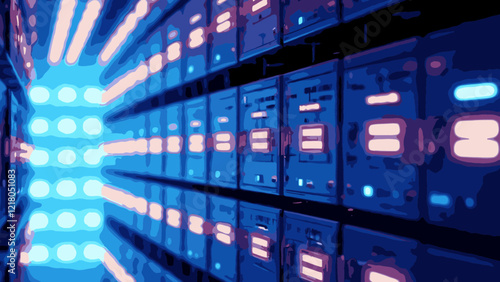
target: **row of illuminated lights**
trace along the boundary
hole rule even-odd
[[[101,221],[102,216],[98,210],[92,209],[88,209],[83,211],[69,210],[70,209],[51,214],[40,211],[34,211],[31,216],[29,222],[30,229],[34,231],[64,231],[87,230],[94,230],[100,228],[102,220]]]
[[[138,22],[149,14],[153,5],[158,0],[141,0],[136,3],[134,10],[127,15],[110,37],[101,51],[99,57],[99,62],[103,65],[111,59],[125,42],[129,35],[137,26]],[[63,57],[65,52],[65,43],[69,38],[72,20],[75,16],[75,12],[79,3],[77,0],[63,0],[59,6],[53,33],[48,56],[48,61],[51,65],[55,65],[59,64]],[[69,46],[66,58],[66,63],[72,65],[77,62],[92,33],[95,23],[100,15],[105,1],[98,0],[87,1],[85,9]]]
[[[107,154],[121,155],[142,154],[150,153],[157,154],[163,152],[162,146],[163,138],[155,138],[147,139],[143,138],[141,139],[119,140],[112,143],[105,143],[103,147]],[[231,152],[234,148],[234,142],[227,142],[234,138],[231,133],[223,132],[219,133],[214,136],[214,149],[219,152]],[[429,201],[431,205],[450,207],[452,202],[451,195],[434,192],[430,194]],[[167,143],[166,152],[176,154],[181,152],[182,144],[182,137],[178,136],[170,136],[165,139]],[[198,134],[192,134],[189,139],[189,151],[199,153],[204,151],[203,139],[204,135]],[[375,188],[370,185],[366,185],[361,188],[363,196],[370,198],[375,195]],[[321,149],[323,145],[313,147],[308,147],[301,145],[300,151],[305,152],[309,152],[309,150],[316,150]],[[468,208],[473,208],[475,205],[475,200],[469,197],[465,199],[465,203]],[[297,181],[299,186],[309,185],[312,181],[299,178]],[[256,143],[251,141],[253,151],[261,152],[263,148],[254,146]],[[399,191],[392,191],[392,197],[399,198],[400,196]],[[215,177],[218,178],[221,176],[220,171],[215,171]],[[267,144],[264,149],[270,148],[271,144]],[[256,181],[260,181],[260,176],[257,176]],[[217,138],[222,135],[225,138]],[[302,134],[303,137],[308,134]],[[191,169],[189,174],[192,174]]]
[[[87,165],[97,165],[102,162],[103,157],[117,155],[130,155],[159,154],[164,151],[162,150],[162,138],[142,138],[140,139],[136,139],[120,140],[104,143],[98,147],[88,146],[78,150],[71,147],[60,148],[56,150],[52,151],[45,148],[38,148],[33,150],[29,157],[30,164],[36,166],[76,166],[81,165],[77,156],[83,156],[83,159]],[[57,155],[57,162],[49,163],[51,159],[49,155]],[[176,145],[180,148],[180,144]]]
[[[105,143],[97,147],[89,146],[83,148],[79,150],[71,147],[60,148],[56,150],[52,151],[45,148],[38,148],[33,150],[29,157],[30,164],[36,166],[45,166],[49,165],[58,166],[76,166],[81,165],[77,156],[83,156],[83,159],[87,165],[98,165],[105,156],[119,155],[152,154],[158,154],[163,151],[161,138],[142,138],[138,139],[119,140]],[[197,142],[190,146],[193,151],[200,152],[204,151],[204,146],[201,143]],[[57,155],[57,162],[49,163],[51,159],[49,155]],[[177,149],[180,149],[180,144],[176,144]],[[175,146],[170,143],[170,147]],[[199,146],[203,147],[202,149],[198,148]],[[178,139],[179,143],[182,139]]]
[[[32,182],[29,188],[29,193],[32,198],[37,200],[42,199],[48,198],[51,196],[54,198],[67,198],[72,197],[76,195],[78,191],[77,184],[79,181],[78,186],[83,186],[80,193],[83,198],[92,197],[101,197],[101,188],[103,184],[99,181],[94,179],[89,179],[84,182],[82,181],[65,179],[57,182],[57,184],[54,184],[55,190],[51,192],[51,184],[44,180],[36,180]]]
[[[65,167],[70,166],[74,167],[77,166],[82,165],[81,160],[79,157],[83,156],[83,159],[86,165],[98,165],[106,154],[102,146],[97,148],[93,147],[86,147],[79,150],[70,147],[66,148],[59,148],[58,150],[52,151],[45,149],[36,148],[31,154],[29,158],[30,164],[34,166],[59,166]],[[57,162],[48,163],[52,159],[49,155],[57,155]]]
[[[498,134],[500,121],[496,115],[480,115],[476,120],[469,117],[459,117],[452,125],[450,134],[457,137],[453,147],[455,158],[465,162],[478,162],[485,163],[484,159],[490,159],[492,163],[498,161],[499,152],[498,143],[494,139]],[[406,122],[403,118],[383,118],[367,122],[367,135],[365,147],[368,153],[376,155],[393,156],[403,153]],[[325,124],[304,124],[299,127],[299,151],[306,153],[325,153],[326,147]],[[459,86],[455,92],[456,98],[461,101],[491,98],[497,96],[497,85],[490,83],[482,83]],[[249,143],[253,152],[267,153],[273,150],[271,128],[255,128],[250,131]],[[151,137],[150,142],[155,151],[162,152],[163,141],[167,142],[165,148],[167,153],[181,153],[183,138],[178,135],[170,135],[164,139]],[[213,134],[214,150],[221,152],[230,152],[234,150],[236,141],[232,132],[221,131]],[[366,104],[372,106],[397,104],[402,100],[399,92],[390,92],[371,95],[366,98]],[[189,152],[201,153],[205,151],[205,135],[197,133],[189,136]],[[134,148],[125,145],[125,143],[146,145],[146,141],[117,141],[107,147],[117,154],[134,152],[124,148]],[[320,103],[309,103],[299,106],[299,112],[315,112],[323,110]],[[268,115],[266,111],[251,112],[251,119],[265,119]],[[437,151],[435,142],[429,142],[428,151],[432,154]],[[198,120],[192,120],[188,126],[193,127],[200,127],[203,123]],[[218,117],[218,123],[228,122],[228,117]],[[169,130],[176,130],[178,125],[174,123],[168,125]],[[483,128],[481,132],[477,133],[477,128]],[[153,132],[157,132],[159,128],[154,128]]]
[[[29,97],[32,102],[36,105],[40,105],[47,104],[52,96],[53,100],[51,100],[52,104],[70,104],[76,101],[77,102],[78,97],[82,97],[81,95],[77,95],[77,91],[71,87],[63,87],[57,91],[57,100],[55,99],[55,95],[51,95],[51,92],[46,88],[42,86],[32,87],[29,91]],[[83,92],[83,97],[85,101],[92,105],[100,104],[103,91],[99,89],[95,88],[88,88]]]
[[[163,208],[159,203],[149,202],[145,199],[134,195],[127,191],[106,185],[103,187],[102,194],[109,201],[126,208],[140,215],[147,215],[153,219],[159,221],[163,221]],[[233,226],[226,222],[217,222],[213,225],[208,222],[201,216],[194,214],[189,214],[187,222],[187,229],[194,234],[201,235],[206,235],[211,234],[219,242],[226,245],[232,245],[236,240],[237,232]],[[314,281],[323,281],[324,276],[328,266],[329,257],[323,252],[307,251],[300,251],[301,277],[307,280]],[[256,232],[250,234],[249,252],[253,257],[266,262],[271,260],[273,243],[271,238],[263,234]],[[165,208],[166,223],[170,226],[178,229],[182,227],[182,221],[183,214],[180,210],[173,208]],[[391,281],[391,277],[382,274],[378,275],[370,275],[371,279],[387,279],[383,281]],[[188,249],[187,256],[197,258],[197,254]],[[214,267],[218,270],[222,267],[220,263],[215,263]],[[172,242],[170,238],[166,242],[169,246]]]
[[[434,206],[447,207],[451,207],[453,200],[451,195],[445,193],[433,192],[429,192],[429,204]],[[362,192],[365,197],[370,198],[375,195],[375,189],[370,185],[366,185],[362,187]],[[465,200],[465,204],[467,208],[474,208],[476,204],[475,200],[468,196]],[[393,198],[399,198],[400,194],[397,190],[393,190],[391,194]]]
[[[482,115],[480,119],[472,119],[468,117],[456,119],[451,133],[458,137],[453,148],[456,159],[461,158],[466,161],[471,158],[482,158],[482,163],[486,163],[484,159],[490,159],[492,163],[498,161],[499,151],[498,142],[493,139],[499,135],[500,120],[494,115]],[[406,122],[400,118],[383,118],[367,122],[367,135],[365,147],[367,152],[374,155],[398,155],[404,153],[404,129]],[[163,142],[166,141],[165,152],[177,154],[181,152],[183,139],[180,135],[172,135],[163,139],[158,137],[122,140],[118,140],[104,144],[104,150],[109,153],[120,154],[140,152],[138,147],[143,147],[142,152],[146,153],[149,145],[149,152],[156,153],[163,152]],[[326,129],[324,124],[309,124],[299,126],[299,151],[306,153],[326,153]],[[258,153],[269,153],[274,145],[270,128],[255,128],[250,131],[249,138],[249,143],[252,151]],[[220,152],[230,152],[234,150],[236,143],[234,135],[230,132],[222,131],[213,134],[214,150]],[[201,153],[205,151],[205,135],[197,133],[189,135],[188,142],[188,151],[196,153]],[[430,153],[436,152],[436,145],[431,141],[428,149]],[[191,121],[191,128],[193,123],[201,124],[201,121]],[[177,124],[172,124],[168,127],[177,128]],[[482,128],[481,132],[477,132],[477,128]]]
[[[174,228],[181,228],[182,222],[182,215],[181,211],[173,208],[163,208],[160,203],[153,202],[149,202],[145,199],[137,196],[127,191],[107,185],[103,185],[101,193],[103,198],[120,206],[141,215],[147,215],[154,220],[161,221],[165,218],[168,225]],[[235,233],[234,228],[231,224],[223,222],[217,222],[213,228],[213,232],[216,239],[222,243],[229,245],[235,240]],[[201,235],[206,233],[207,223],[204,218],[198,215],[193,214],[188,216],[188,229],[195,234]]]
[[[183,211],[173,208],[165,208],[166,223],[171,227],[179,229],[185,224],[191,233],[199,235],[211,235],[219,242],[226,245],[231,245],[235,242],[241,242],[236,238],[240,233],[232,225],[226,222],[215,222],[212,226],[212,223],[207,221],[201,216],[192,213],[188,217],[187,223],[183,223]],[[106,199],[118,205],[126,208],[140,215],[146,215],[158,221],[163,221],[163,208],[159,203],[149,202],[143,198],[135,196],[129,192],[113,187],[105,186],[102,193]],[[332,258],[322,251],[306,250],[300,250],[299,256],[300,266],[300,277],[309,281],[326,281],[326,277],[328,269],[328,262]],[[279,242],[274,241],[269,237],[258,232],[253,232],[249,234],[249,251],[252,256],[260,260],[267,262],[276,258],[272,258],[274,244]],[[373,272],[370,273],[370,281],[403,281],[401,280],[396,280],[393,275],[397,274],[392,268],[391,271],[384,274]],[[320,242],[321,234],[314,234],[312,240]],[[172,245],[172,238],[168,238],[165,243],[168,245]],[[256,226],[260,229],[271,232],[265,226]],[[193,251],[187,249],[187,255],[192,258]],[[218,271],[222,266],[218,263],[215,263],[215,267]],[[175,240],[181,240],[178,236]],[[195,252],[194,257],[197,258]]]
[[[152,219],[160,222],[164,222],[169,226],[176,229],[183,228],[183,212],[175,208],[164,208],[161,204],[153,202],[149,202],[144,198],[136,196],[129,192],[118,188],[105,185],[102,190],[103,197],[109,201],[138,214],[144,216],[148,216]],[[235,226],[227,222],[209,222],[200,215],[190,214],[187,218],[186,227],[191,233],[199,235],[212,235],[218,242],[229,246],[238,241],[236,238],[238,233]],[[254,231],[250,236],[250,243],[249,250],[252,256],[258,259],[266,262],[271,260],[271,256],[273,243],[271,238],[263,234]],[[197,257],[197,254],[191,250],[187,250],[187,255]],[[168,238],[165,243],[168,245],[172,245],[172,238]],[[214,263],[217,270],[221,268],[221,263]],[[264,226],[258,228],[266,230]],[[320,266],[324,266],[322,262]]]
[[[102,263],[118,281],[136,281],[109,251],[99,243],[94,241],[87,241],[79,245],[72,242],[63,242],[52,247],[42,244],[27,245],[23,247],[20,256],[20,264],[25,265],[29,265],[33,263],[35,265],[45,264],[52,261],[56,261],[72,267],[73,263],[80,262],[94,263],[95,262]]]
[[[37,118],[33,119],[30,125],[30,129],[32,134],[37,135],[48,135],[49,130],[54,127],[57,122],[57,130],[64,135],[74,134],[80,124],[84,132],[88,135],[95,136],[101,134],[102,130],[102,125],[101,121],[97,118],[93,117],[89,117],[81,119],[77,119],[73,118],[64,117],[59,119],[56,121],[51,121],[47,119],[43,118]],[[57,135],[57,132],[52,134],[53,135]]]
[[[61,199],[72,197],[76,195],[78,190],[77,185],[74,180],[66,180],[59,180],[58,183],[54,185],[56,193],[53,192],[51,196],[55,198],[63,198]],[[50,188],[51,184],[44,180],[36,180],[31,183],[29,190],[30,196],[35,199],[43,199],[48,198],[51,193]],[[101,197],[101,189],[103,185],[99,180],[91,179],[77,184],[82,186],[82,197]],[[432,193],[430,196],[429,200],[431,204],[441,206],[447,206],[451,204],[450,196],[446,194]],[[375,189],[369,185],[365,185],[362,189],[363,195],[368,198],[373,197],[375,193]],[[475,201],[471,198],[467,198],[465,202],[467,207],[471,208],[475,206]],[[303,186],[303,180],[299,178],[299,186]],[[144,203],[144,201],[140,201],[133,200],[132,203]],[[399,195],[394,195],[397,191],[393,191],[393,195],[396,199]],[[140,210],[144,210],[144,208],[140,208]],[[175,211],[171,212],[175,214]]]
[[[71,242],[63,242],[52,248],[42,244],[36,244],[32,245],[30,250],[21,252],[20,261],[23,264],[28,264],[32,263],[39,264],[46,263],[53,259],[63,263],[71,263],[79,261],[85,261],[90,262],[99,261],[103,261],[105,257],[104,255],[106,251],[102,246],[95,242],[86,242],[80,245],[77,245]]]

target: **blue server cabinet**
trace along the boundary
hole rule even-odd
[[[183,71],[185,72],[184,79],[186,82],[206,75],[208,58],[207,53],[208,49],[206,41],[207,41],[207,0],[189,0],[184,7],[182,17],[183,22],[181,39],[182,37],[185,44],[184,48],[185,52],[183,61],[184,65]]]
[[[284,195],[293,197],[329,203],[336,203],[337,171],[338,120],[337,69],[337,61],[330,62],[297,71],[284,76],[284,93],[283,97],[284,119],[284,128],[288,132],[283,132],[284,136],[283,144],[285,148],[284,171]]]
[[[206,224],[208,213],[209,203],[207,200],[207,196],[203,193],[192,191],[184,191],[184,207],[185,215],[184,224],[187,228],[185,235],[185,246],[183,254],[184,258],[192,264],[203,270],[207,270],[207,235]]]
[[[237,0],[227,0],[223,1],[219,0],[212,0],[211,13],[211,19],[209,40],[208,40],[210,52],[210,71],[216,71],[233,65],[237,63],[238,54],[237,54],[238,22],[238,9]]]
[[[134,122],[133,131],[133,138],[136,139],[136,144],[141,144],[138,146],[136,145],[138,149],[135,153],[135,155],[130,157],[131,164],[134,164],[129,166],[127,170],[136,173],[147,173],[148,169],[146,161],[146,156],[148,153],[148,144],[146,133],[146,116],[138,116],[133,118]]]
[[[103,212],[106,216],[114,219],[131,228],[134,226],[134,220],[136,213],[130,208],[125,207],[120,205],[105,198],[103,205]],[[110,186],[125,191],[129,191],[125,188],[130,188],[124,184],[128,183],[134,187],[139,187],[139,189],[145,187],[139,182],[134,181],[130,182],[126,182],[125,179],[117,176],[106,176],[108,181],[104,182],[112,183],[114,184]]]
[[[344,21],[350,21],[357,18],[364,16],[371,13],[377,14],[375,19],[378,20],[379,18],[384,19],[388,17],[392,17],[392,14],[403,11],[403,7],[399,3],[404,0],[342,0],[343,6],[342,4],[343,9],[342,13]],[[384,12],[378,11],[383,9]]]
[[[147,236],[150,232],[151,225],[151,221],[148,215],[149,213],[149,205],[148,201],[151,194],[150,185],[144,182],[137,181],[136,184],[132,185],[128,182],[122,186],[125,190],[132,194],[135,198],[135,205],[132,209],[134,210],[134,224],[131,229],[140,234],[144,234]],[[129,180],[124,178],[124,181]]]
[[[106,216],[107,217],[112,218],[119,221],[123,224],[131,228],[133,227],[134,223],[135,212],[118,205],[114,203],[109,201],[105,201],[103,204],[103,212]]]
[[[237,87],[214,94],[210,95],[209,100],[210,107],[209,118],[210,126],[212,137],[212,147],[209,152],[209,183],[215,185],[235,189],[237,186],[237,131],[238,124],[237,113],[238,102],[237,97]]]
[[[284,20],[283,37],[285,43],[312,33],[339,23],[338,8],[340,2],[333,0],[311,0],[307,1],[299,0],[280,0],[283,4],[283,16]]]
[[[351,56],[345,58],[343,94],[343,145],[344,179],[344,204],[350,207],[412,219],[417,219],[420,215],[418,207],[419,187],[420,183],[417,165],[411,164],[413,154],[418,152],[417,131],[412,126],[418,115],[417,60],[414,53],[418,40],[414,38]]]
[[[276,194],[280,193],[279,179],[280,167],[280,130],[281,120],[279,116],[280,110],[280,78],[272,78],[239,87],[241,95],[240,100],[240,129],[244,135],[240,140],[244,139],[246,144],[239,144],[241,149],[240,158],[240,165],[242,173],[240,180],[240,185],[241,189]]]
[[[336,282],[336,267],[338,223],[333,221],[313,217],[289,212],[284,212],[284,239],[282,244],[283,254],[283,275],[284,281],[293,281]]]
[[[207,178],[207,154],[206,145],[208,105],[206,97],[201,97],[199,98],[191,99],[185,102],[185,114],[186,136],[185,148],[186,156],[186,162],[185,179],[189,181],[205,183]]]
[[[421,281],[415,279],[415,273],[414,269],[417,259],[418,245],[415,241],[365,229],[346,225],[343,229],[343,260],[344,266],[343,277],[339,277],[339,281],[347,281],[351,282],[358,281],[404,281],[408,282],[415,281]],[[423,281],[439,281],[432,279]]]
[[[130,262],[128,269],[127,269],[131,276],[135,278],[137,282],[145,282],[147,281],[145,275],[145,270],[144,268],[148,260],[142,253],[134,250],[134,254]],[[131,247],[133,248],[133,244]]]
[[[141,229],[137,231],[141,234],[144,234],[144,238],[147,238],[154,241],[154,235],[158,235],[159,229],[153,228],[153,219],[151,218],[151,214],[155,214],[154,208],[155,209],[156,205],[149,205],[153,203],[152,196],[152,189],[151,184],[146,184],[143,191],[140,192],[138,196],[145,199],[146,213],[139,219],[142,219],[140,225]],[[153,210],[150,209],[153,208]]]
[[[209,270],[211,274],[223,281],[238,281],[238,275],[237,271],[238,261],[238,246],[236,240],[236,232],[238,225],[238,202],[232,199],[215,196],[210,196],[210,213],[209,217],[213,227],[212,234],[210,252],[210,261]]]
[[[165,68],[162,69],[150,76],[145,83],[146,92],[146,96],[150,96],[160,94],[166,87]],[[150,37],[145,46],[150,47],[151,54],[156,54],[165,50],[168,46],[168,38],[167,29],[163,28]],[[165,58],[162,58],[162,66],[165,62]]]
[[[142,173],[147,171],[146,162],[147,147],[146,132],[146,118],[143,116],[137,116],[110,124],[110,130],[117,133],[114,138],[118,140],[132,140],[131,138],[135,139],[136,145],[134,152],[124,154],[120,154],[115,157],[116,165],[120,170],[129,171],[136,173]],[[141,141],[138,144],[137,141]]]
[[[280,0],[243,0],[239,9],[239,18],[238,25],[241,29],[240,34],[240,58],[244,60],[274,48],[279,47],[280,41]]]
[[[418,281],[496,281],[500,275],[500,262],[468,254],[461,253],[454,251],[442,249],[430,246],[426,246],[424,256],[419,257],[415,266],[415,271]]]
[[[164,156],[164,140],[166,129],[166,127],[162,126],[162,120],[164,112],[163,110],[154,110],[149,113],[149,129],[147,134],[149,138],[148,145],[148,149],[149,153],[146,157],[146,164],[148,168],[147,173],[151,175],[158,176],[163,175],[164,169],[163,164]]]
[[[164,234],[165,232],[165,246],[167,250],[174,254],[179,256],[182,255],[183,247],[184,242],[183,242],[185,230],[183,223],[185,215],[183,207],[183,194],[182,189],[170,186],[166,186],[165,189],[165,218],[166,224]]]
[[[240,243],[241,247],[239,255],[241,281],[246,282],[256,281],[260,280],[265,281],[279,281],[280,277],[280,247],[281,234],[280,230],[281,222],[280,210],[273,208],[244,202],[240,202],[240,212],[239,227],[246,236]]]
[[[165,211],[164,210],[164,202],[163,187],[157,184],[150,184],[146,191],[150,192],[146,195],[148,202],[148,215],[150,223],[149,238],[154,242],[158,244],[163,244],[163,234],[165,221],[164,220]]]
[[[499,148],[500,138],[500,96],[498,92],[500,85],[500,60],[495,39],[491,37],[490,28],[500,24],[500,17],[496,16],[491,18],[461,25],[457,28],[446,30],[428,35],[425,44],[426,87],[427,102],[425,107],[426,113],[434,131],[429,132],[431,149],[427,152],[433,156],[427,165],[428,213],[428,221],[438,224],[472,232],[500,236],[500,225],[491,223],[491,215],[500,213],[498,181],[500,177],[500,152]],[[476,46],[481,46],[479,52]]]
[[[165,109],[166,115],[166,121],[165,125],[167,128],[166,149],[166,161],[165,174],[168,178],[181,179],[184,174],[184,158],[183,153],[184,137],[184,109],[183,104],[171,104]]]
[[[185,45],[181,38],[181,25],[183,16],[180,10],[168,18],[165,24],[167,31],[167,60],[168,62],[165,67],[166,87],[171,88],[175,87],[181,84],[183,80],[183,71],[182,64],[183,58],[187,55],[184,55],[184,51]],[[182,30],[182,33],[189,32],[186,30]]]

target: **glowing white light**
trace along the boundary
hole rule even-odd
[[[395,139],[373,139],[368,142],[368,146],[369,150],[376,152],[398,152],[401,148],[401,144],[399,140]]]
[[[170,208],[166,210],[167,220],[167,224],[175,228],[179,228],[181,224],[181,219],[182,215],[181,215],[180,211]]]
[[[72,228],[76,223],[76,218],[74,214],[69,212],[62,212],[57,218],[57,224],[62,228],[69,229],[67,228]]]
[[[39,197],[37,198],[44,197],[48,194],[50,190],[49,185],[47,182],[43,181],[36,181],[32,183],[29,190],[31,195],[34,197]]]
[[[215,236],[216,234],[216,239],[222,243],[229,245],[232,241],[232,237],[231,236],[233,232],[232,226],[230,224],[224,223],[220,223],[220,222],[216,224],[216,229]]]
[[[100,163],[102,158],[107,154],[104,151],[104,147],[101,146],[100,148],[96,149],[88,149],[84,154],[84,160],[87,164],[92,165],[96,165]]]
[[[180,58],[182,46],[180,42],[175,42],[173,43],[167,47],[167,57],[168,61],[172,62]]]
[[[254,244],[267,248],[269,247],[269,242],[261,238],[260,238],[253,236],[252,239],[252,244]]]
[[[73,64],[77,61],[91,34],[92,30],[99,15],[103,6],[100,0],[92,0],[87,2],[87,4],[70,46],[68,52],[66,59],[68,64]]]
[[[49,154],[45,151],[41,150],[37,150],[35,149],[32,153],[30,157],[30,162],[34,165],[46,165],[49,160]]]
[[[217,134],[216,137],[216,141],[222,142],[226,142],[231,140],[231,135],[228,133],[220,133],[222,134]]]
[[[76,155],[74,151],[70,150],[62,150],[58,155],[58,161],[62,164],[66,165],[70,165],[74,163],[76,160]]]
[[[87,180],[89,181],[85,182],[83,189],[85,194],[88,196],[101,196],[101,190],[103,186],[104,185],[100,182],[96,180]]]
[[[498,121],[491,119],[480,119],[476,120],[460,120],[456,122],[453,127],[453,132],[460,140],[453,143],[453,153],[459,157],[464,158],[475,158],[490,159],[494,160],[497,159],[500,152],[500,147],[498,142],[494,139],[499,135],[500,127]]]
[[[392,92],[388,93],[383,93],[367,96],[365,99],[365,103],[370,106],[385,105],[396,104],[400,102],[401,100],[400,94],[397,92]]]
[[[223,23],[223,22],[228,20],[229,18],[230,20],[231,15],[232,14],[228,11],[223,13],[217,17],[217,23]]]
[[[308,276],[316,280],[312,280],[314,281],[323,281],[323,273],[307,267],[302,266],[301,273],[302,274],[306,276]]]
[[[29,226],[31,230],[36,230],[45,228],[48,224],[49,221],[47,216],[45,214],[41,213],[36,213],[32,215],[30,219]]]
[[[205,147],[204,144],[204,140],[205,136],[201,134],[191,134],[189,138],[189,147],[188,147],[190,152],[200,153],[204,151]]]
[[[88,102],[92,104],[100,104],[100,103],[102,99],[102,94],[104,91],[94,88],[88,88],[84,93],[84,99]]]
[[[268,1],[270,0],[262,0],[252,5],[252,12],[254,12],[258,11],[268,5]]]
[[[406,124],[403,120],[399,119],[384,119],[372,121],[367,124],[367,138],[365,141],[365,149],[373,154],[392,155],[396,155],[402,153],[404,150],[404,143],[403,143],[405,132]]]
[[[158,221],[162,220],[163,214],[163,208],[160,204],[156,203],[150,203],[149,206],[149,214],[151,218],[156,220]]]
[[[255,119],[260,118],[267,118],[268,116],[267,112],[265,111],[260,111],[256,112],[253,112],[251,113],[251,117]]]
[[[50,97],[50,93],[49,92],[46,88],[40,87],[34,87],[30,90],[29,94],[31,101],[35,103],[44,103],[48,101]]]
[[[322,136],[323,134],[323,129],[321,128],[310,128],[308,129],[303,129],[302,131],[302,135],[305,136]]]
[[[458,86],[455,90],[454,93],[455,98],[460,101],[479,100],[489,99],[497,96],[498,92],[498,88],[496,84],[492,83],[481,83],[477,84],[470,84]]]
[[[129,13],[118,27],[116,31],[112,34],[99,56],[101,64],[107,64],[111,60],[114,55],[118,53],[124,43],[132,32],[137,26],[140,21],[148,14],[150,10],[149,3],[145,0],[139,0],[136,5],[134,11]]]
[[[90,135],[97,135],[101,133],[102,127],[101,122],[96,118],[89,118],[85,120],[83,124],[83,128],[86,133]]]
[[[142,60],[139,65],[134,69],[130,71],[124,75],[115,79],[103,94],[101,104],[108,104],[117,99],[123,95],[129,90],[144,82],[148,77],[150,75],[148,66]]]
[[[63,102],[66,103],[70,103],[74,101],[76,99],[77,95],[76,91],[73,89],[69,87],[63,87],[58,93],[58,99]]]
[[[59,6],[59,8],[51,42],[48,61],[53,64],[57,64],[61,61],[64,51],[69,34],[74,14],[78,1],[76,0],[62,0]]]
[[[171,136],[167,137],[167,152],[172,153],[179,153],[181,150],[181,138],[178,136]]]
[[[43,262],[47,260],[49,256],[49,254],[48,250],[45,246],[39,245],[34,245],[31,248],[30,252],[29,250],[29,257],[30,261],[37,262]]]
[[[203,218],[197,215],[191,215],[189,216],[188,229],[195,234],[201,235],[202,233],[203,235],[203,226],[204,222],[205,222]]]
[[[399,135],[401,131],[400,126],[398,123],[384,123],[382,124],[374,124],[369,126],[368,130],[370,135],[385,136],[390,136]]]
[[[157,54],[155,55],[149,59],[149,72],[152,74],[159,72],[163,67],[163,58],[162,54]]]
[[[42,119],[36,119],[32,122],[31,127],[31,129],[33,133],[38,134],[42,134],[48,131],[49,127],[48,123],[46,120]]]
[[[191,25],[195,24],[197,22],[202,19],[202,15],[198,13],[198,14],[195,15],[191,17],[189,21]]]
[[[76,131],[76,124],[72,119],[66,118],[59,121],[58,126],[58,130],[63,133],[66,134],[70,134]]]
[[[299,107],[299,111],[302,112],[306,112],[317,111],[321,110],[321,105],[318,103],[309,103],[311,104],[307,104],[301,105]]]
[[[256,131],[252,132],[252,138],[255,139],[267,139],[269,135],[269,132],[267,131],[262,131],[254,130]]]
[[[87,226],[91,227],[95,227],[99,226],[101,222],[101,218],[99,214],[94,212],[90,212],[86,214],[84,218],[84,222]]]
[[[103,260],[105,251],[103,247],[95,244],[88,244],[84,249],[83,253],[84,253],[85,258],[89,259],[90,260]]]
[[[189,48],[193,49],[197,48],[202,45],[205,41],[204,34],[204,29],[200,27],[195,29],[189,34],[189,39],[188,44]]]
[[[400,282],[399,280],[389,276],[373,271],[371,271],[369,275],[369,278],[370,282]]]
[[[314,257],[309,255],[302,255],[302,260],[303,262],[307,262],[314,265],[319,267],[323,267],[323,261],[319,258]]]
[[[222,33],[226,31],[231,27],[231,23],[228,21],[225,22],[217,26],[216,30],[218,33]]]
[[[76,192],[77,188],[75,182],[74,182],[70,180],[64,180],[60,182],[59,182],[56,189],[59,194],[64,197],[69,197],[73,196]]]
[[[63,245],[61,245],[57,250],[57,256],[60,260],[65,261],[70,261],[76,258],[76,254],[77,254],[75,247],[73,245],[65,244]]]

